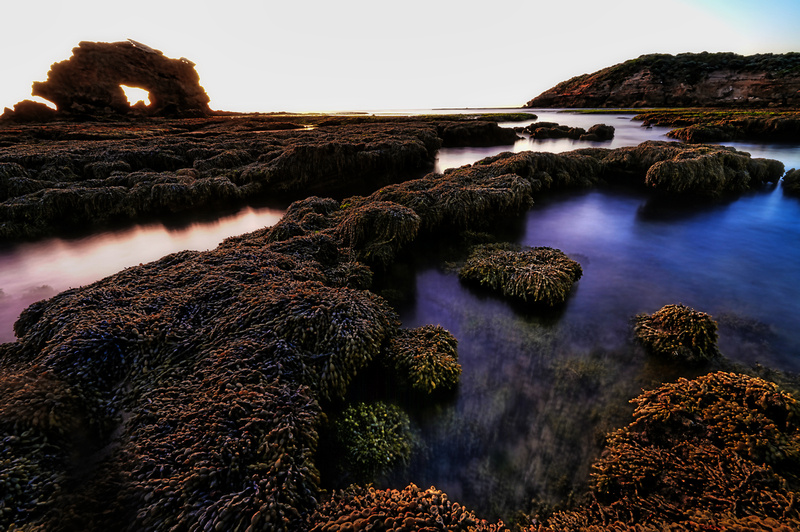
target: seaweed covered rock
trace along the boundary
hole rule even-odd
[[[407,379],[412,389],[427,393],[431,393],[437,390],[454,388],[458,384],[461,371],[461,367],[457,360],[457,340],[446,330],[440,326],[426,325],[415,329],[401,329],[399,333],[393,337],[389,345],[388,356],[391,365],[397,373]]]
[[[785,194],[790,195],[796,196],[800,196],[800,171],[793,168],[787,172],[783,179],[783,190]]]
[[[398,406],[382,402],[360,403],[348,406],[334,423],[334,436],[346,475],[358,483],[370,483],[399,463],[406,463],[410,457],[413,445],[413,438],[408,415]]]
[[[604,124],[596,124],[590,127],[588,131],[579,127],[572,127],[551,122],[537,122],[523,129],[535,139],[557,139],[566,138],[574,140],[595,141],[608,141],[613,139],[615,128]]]
[[[586,135],[581,136],[581,140],[611,141],[614,138],[615,130],[614,126],[603,124],[595,124],[588,129]]]
[[[476,247],[459,273],[460,279],[486,286],[507,296],[517,298],[530,303],[537,303],[552,306],[564,303],[574,283],[578,281],[582,275],[582,270],[579,264],[560,251],[549,247],[523,248],[516,249],[508,246],[485,245]]]
[[[699,150],[691,154],[686,154],[678,159],[656,162],[647,172],[645,183],[659,193],[714,197],[727,193],[739,193],[767,182],[776,182],[784,172],[782,163],[764,159],[753,159],[732,149],[713,147]]]
[[[692,143],[717,143],[725,141],[750,139],[755,140],[792,141],[800,138],[800,113],[793,109],[782,110],[730,109],[712,109],[706,110],[680,109],[660,109],[641,113],[635,116],[633,120],[642,120],[645,126],[655,125],[675,128],[666,133],[668,137]]]
[[[500,127],[496,122],[477,120],[468,121],[444,122],[438,126],[438,136],[442,138],[443,146],[449,147],[512,145],[519,138],[513,129]]]
[[[647,350],[654,354],[689,364],[702,364],[720,355],[717,346],[717,323],[707,314],[680,304],[666,305],[651,315],[641,314],[634,317],[634,334]]]
[[[730,147],[711,145],[685,145],[680,143],[660,141],[647,141],[636,146],[604,151],[577,150],[577,152],[597,157],[602,165],[602,175],[607,181],[628,184],[643,184],[659,194],[698,198],[715,198],[725,194],[736,193],[760,187],[767,183],[776,183],[784,173],[783,163],[769,159],[751,158],[749,154]]]
[[[361,204],[347,207],[343,220],[339,225],[339,235],[347,246],[359,250],[358,259],[371,264],[388,265],[400,249],[415,239],[420,226],[420,218],[412,209],[392,202],[380,201],[369,201]]]
[[[401,490],[391,489],[381,490],[356,486],[334,492],[330,499],[322,504],[311,518],[311,532],[332,532],[342,530],[382,530],[386,531],[435,530],[446,530],[456,532],[500,532],[509,530],[502,523],[490,524],[459,504],[449,500],[447,495],[433,487],[425,490],[411,484]]]
[[[593,502],[576,511],[558,513],[549,518],[547,530],[573,530],[622,529],[641,526],[643,530],[794,530],[800,523],[800,509],[796,502],[800,492],[796,473],[800,460],[800,407],[796,399],[773,383],[740,374],[717,372],[691,380],[683,379],[644,393],[632,401],[636,404],[632,424],[611,434],[602,457],[595,463],[592,478]],[[757,528],[770,523],[777,528]]]
[[[329,126],[306,131],[272,129],[276,124],[266,116],[171,120],[160,126],[150,122],[114,123],[108,125],[60,123],[45,130],[51,138],[0,148],[0,239],[28,239],[109,224],[123,224],[174,213],[209,212],[259,200],[268,195],[283,201],[318,193],[341,193],[352,188],[374,188],[430,167],[441,142],[436,133],[436,123],[426,121],[378,122],[354,126]],[[187,129],[197,132],[184,135]]]

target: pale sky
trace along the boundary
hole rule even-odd
[[[561,81],[649,53],[715,52],[728,51],[743,54],[800,51],[800,0],[552,0],[494,0],[487,2],[412,0],[391,3],[378,0],[192,0],[143,0],[123,3],[106,0],[41,0],[4,2],[0,10],[0,80],[0,109],[30,97],[31,82],[45,80],[51,63],[67,59],[80,41],[125,41],[128,37],[160,50],[170,57],[186,57],[194,62],[213,109],[236,111],[319,111],[469,107],[517,107]]]

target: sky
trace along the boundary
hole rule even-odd
[[[232,111],[288,112],[484,107],[517,107],[561,81],[649,53],[732,52],[742,54],[800,52],[800,0],[551,0],[493,0],[489,2],[438,0],[410,0],[387,2],[380,0],[232,0],[220,1],[149,0],[114,2],[107,0],[5,1],[0,9],[0,109],[31,98],[31,82],[46,80],[50,64],[67,59],[80,41],[124,41],[130,38],[162,51],[167,57],[185,57],[194,62],[213,109]]]

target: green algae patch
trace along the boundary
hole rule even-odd
[[[528,303],[540,303],[551,307],[564,303],[574,283],[578,281],[583,274],[580,264],[566,256],[562,251],[550,247],[518,248],[514,246],[494,245],[477,246],[459,273],[460,280],[474,282],[500,292],[506,296],[520,299]]]
[[[406,462],[410,457],[413,446],[413,437],[408,416],[400,407],[382,402],[360,403],[348,406],[334,425],[335,438],[338,445],[343,451],[342,458],[343,464],[350,476],[358,482],[368,483],[388,471],[398,463]]]

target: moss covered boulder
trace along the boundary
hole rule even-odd
[[[651,315],[641,314],[634,317],[634,331],[637,338],[647,350],[653,354],[692,364],[702,364],[720,355],[717,346],[717,324],[708,314],[697,311],[681,304],[672,304],[663,307]]]
[[[459,272],[459,276],[463,281],[474,282],[500,292],[504,295],[527,302],[553,306],[564,303],[574,283],[578,281],[583,274],[580,264],[566,256],[562,251],[547,247],[526,248],[500,245],[484,245],[476,247],[464,266]]]

